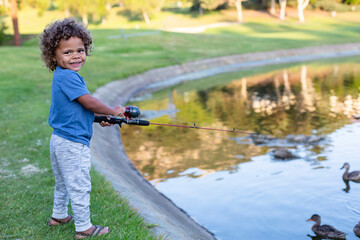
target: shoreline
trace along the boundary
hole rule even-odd
[[[114,189],[127,199],[129,203],[146,221],[158,225],[154,228],[156,234],[164,236],[168,239],[216,239],[213,234],[190,217],[184,210],[179,208],[168,198],[153,187],[133,165],[124,150],[118,126],[103,128],[95,123],[91,142],[92,158],[92,163],[96,170],[112,183]],[[98,89],[93,95],[110,105],[124,104],[136,93],[150,86],[165,87],[185,81],[195,80],[225,72],[236,71],[248,68],[291,62],[298,62],[337,57],[360,55],[360,43],[341,44],[293,49],[287,49],[272,51],[241,54],[194,61],[177,65],[155,69],[124,79],[111,82]]]

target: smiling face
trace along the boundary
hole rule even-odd
[[[86,60],[86,56],[85,47],[83,42],[80,38],[76,37],[72,37],[67,40],[64,39],[60,40],[59,46],[58,47],[55,52],[55,56],[53,60],[57,62],[57,66],[59,66],[65,69],[69,69],[78,72],[84,64]]]

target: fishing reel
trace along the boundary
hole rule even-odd
[[[125,110],[124,114],[123,114],[126,119],[130,119],[131,120],[133,118],[137,118],[140,114],[141,113],[138,107],[134,106],[127,106],[125,109]]]

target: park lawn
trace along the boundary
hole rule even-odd
[[[46,227],[46,223],[51,214],[54,181],[49,160],[49,138],[52,132],[46,121],[50,105],[51,81],[52,74],[41,63],[38,41],[36,37],[23,43],[23,47],[0,46],[0,121],[1,125],[0,138],[0,224],[0,239],[74,239],[74,226],[64,226],[53,228]],[[85,77],[89,89],[92,93],[99,87],[111,81],[121,79],[154,68],[183,63],[188,61],[226,55],[254,52],[268,51],[287,48],[293,48],[360,41],[360,17],[350,17],[344,14],[332,19],[325,14],[314,14],[302,25],[292,18],[284,23],[266,16],[250,18],[245,23],[222,28],[214,28],[200,34],[175,33],[160,31],[156,28],[141,28],[137,30],[125,27],[135,23],[123,24],[125,34],[152,31],[151,35],[111,39],[107,37],[121,35],[118,28],[93,26],[89,27],[94,37],[94,49],[80,73]],[[91,210],[93,224],[109,225],[113,232],[105,239],[156,239],[161,238],[152,232],[153,225],[144,221],[119,193],[96,171],[92,171],[93,190],[91,197]],[[41,30],[32,28],[30,20],[22,31],[36,36]],[[202,17],[194,18],[181,15],[188,25],[192,20],[195,25],[203,21]],[[34,17],[33,22],[41,22],[45,26],[46,20]],[[207,16],[203,18],[220,19],[224,16]],[[116,25],[115,19],[111,24]],[[20,22],[26,20],[20,18]]]

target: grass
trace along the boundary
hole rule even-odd
[[[125,39],[111,39],[107,37],[120,34],[119,25],[127,34],[160,29],[166,21],[167,27],[178,26],[180,21],[188,26],[231,20],[235,12],[223,12],[198,17],[167,13],[158,16],[149,27],[140,22],[131,22],[114,12],[104,26],[94,25],[89,26],[95,41],[94,50],[80,73],[85,77],[90,92],[111,81],[116,80],[154,68],[177,64],[192,60],[241,53],[267,51],[286,48],[292,48],[358,41],[360,34],[360,20],[358,16],[349,14],[338,14],[336,18],[331,18],[324,14],[308,14],[305,24],[299,24],[293,16],[289,15],[288,21],[282,22],[265,14],[259,15],[249,15],[250,11],[244,13],[245,23],[222,28],[211,29],[201,34],[172,33],[161,31],[155,34]],[[54,182],[51,170],[48,147],[51,130],[47,123],[48,112],[50,105],[51,79],[52,75],[42,65],[36,37],[25,41],[22,47],[0,46],[0,122],[1,126],[0,137],[0,239],[72,239],[74,235],[74,226],[64,226],[53,228],[46,227],[46,223],[51,214]],[[152,233],[152,223],[146,223],[112,187],[98,172],[92,171],[93,190],[91,197],[91,206],[92,220],[94,224],[109,225],[113,232],[105,239],[153,239],[162,238]],[[40,18],[31,10],[26,9],[19,13],[20,32],[36,36],[50,20],[63,17],[61,12],[49,12]],[[141,29],[134,29],[136,25]]]

